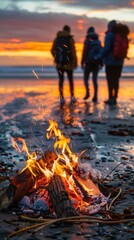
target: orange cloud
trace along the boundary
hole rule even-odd
[[[13,42],[12,39],[10,42],[6,43],[0,43],[0,51],[28,51],[26,50],[31,51],[50,51],[52,44],[51,42],[21,42],[18,40]]]
[[[84,25],[85,21],[83,19],[79,19],[77,22],[78,24],[78,28],[79,30],[83,30],[84,29]]]
[[[133,8],[134,4],[134,0],[131,0],[130,3],[130,4]]]
[[[53,58],[51,54],[51,52],[52,42],[18,42],[13,41],[15,42],[10,41],[9,43],[0,43],[0,58],[4,60],[1,61],[3,65],[20,65],[30,65],[34,64],[37,65],[41,64],[46,65],[52,65],[53,63]],[[77,43],[75,44],[78,61],[79,66],[80,65],[83,47],[83,43],[84,39],[83,40],[81,43]],[[129,52],[128,51],[128,56],[130,59],[127,64],[131,64],[131,62],[134,58],[134,44],[130,43]]]

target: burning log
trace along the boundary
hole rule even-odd
[[[47,188],[48,192],[49,192],[50,198],[52,202],[54,210],[58,218],[61,217],[77,216],[78,214],[74,208],[72,204],[71,200],[70,200],[61,176],[57,175],[53,175],[49,184]]]
[[[8,187],[1,193],[0,200],[0,210],[7,208],[12,204],[18,201],[31,190],[35,183],[35,181],[34,177],[30,171],[30,170],[26,168],[24,171],[16,175],[11,181]]]
[[[30,168],[27,166],[22,172],[17,174],[11,181],[8,187],[2,191],[1,195],[0,196],[0,210],[7,208],[11,205],[19,201],[20,201],[23,196],[27,195],[28,192],[31,191],[35,184],[36,180],[40,178],[42,176],[42,172],[38,166],[38,163],[42,169],[43,168],[45,167],[45,163],[50,161],[49,160],[49,159],[51,155],[51,161],[54,161],[56,155],[52,152],[46,153],[44,153],[43,159],[40,159],[34,162],[35,166],[37,161],[37,165],[32,172],[31,170],[30,172]],[[44,178],[44,175],[43,176]]]
[[[51,170],[54,163],[54,162],[57,158],[56,154],[54,152],[50,151],[47,150],[47,152],[46,150],[42,157],[43,161],[43,165],[45,163],[47,168]]]
[[[77,187],[79,188],[83,195],[83,200],[86,202],[90,202],[91,198],[91,197],[88,192],[89,191],[86,191],[82,185],[74,175],[73,174],[73,179]]]

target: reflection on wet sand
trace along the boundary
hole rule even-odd
[[[60,112],[61,120],[64,124],[68,125],[72,125],[75,119],[74,115],[75,107],[76,107],[75,104],[69,104],[63,103],[65,104],[60,104]]]
[[[128,81],[126,86],[122,82],[122,88],[120,89],[120,93],[117,105],[113,106],[105,105],[104,101],[107,97],[107,86],[105,81],[101,80],[99,87],[99,100],[97,103],[93,103],[90,99],[84,102],[83,98],[85,89],[84,90],[83,82],[79,80],[75,89],[75,95],[77,99],[76,103],[70,105],[70,95],[67,83],[64,87],[65,99],[65,104],[60,105],[57,81],[13,81],[2,81],[0,87],[0,123],[4,125],[3,130],[6,134],[6,138],[9,138],[9,143],[11,135],[20,135],[29,140],[29,142],[34,141],[35,145],[40,145],[40,148],[44,149],[44,145],[46,148],[46,143],[44,143],[45,130],[49,120],[51,119],[58,122],[60,125],[71,133],[78,138],[77,140],[81,141],[81,137],[84,137],[79,146],[76,141],[74,146],[78,152],[85,150],[89,144],[90,138],[97,148],[98,157],[105,158],[105,156],[109,150],[109,144],[112,144],[113,149],[120,144],[123,148],[130,144],[133,146],[133,130],[134,105],[132,87],[134,82]],[[117,160],[120,160],[120,152],[118,155],[116,150],[115,153],[115,165]],[[91,99],[93,91],[91,86]],[[132,146],[131,152],[133,155],[133,148]],[[70,138],[74,138],[72,134]],[[123,135],[127,138],[122,138]],[[112,161],[111,165],[113,165]]]
[[[16,80],[15,81],[9,80],[1,81],[0,90],[0,103],[2,115],[4,110],[10,102],[10,107],[13,108],[15,99],[20,99],[23,108],[19,109],[19,114],[29,111],[32,115],[34,119],[48,119],[55,115],[56,120],[58,120],[60,116],[66,124],[70,124],[73,120],[72,119],[80,118],[84,116],[93,114],[96,119],[117,118],[125,118],[130,117],[134,114],[133,87],[133,80],[127,80],[127,85],[125,81],[121,82],[120,90],[118,102],[116,106],[105,106],[104,101],[107,97],[107,86],[105,81],[101,80],[99,83],[99,103],[95,104],[89,101],[84,102],[83,99],[85,89],[81,80],[77,81],[77,84],[75,88],[77,101],[72,107],[69,103],[69,91],[68,86],[66,83],[64,89],[66,101],[65,106],[59,106],[58,90],[57,81],[37,81],[32,80],[28,81]],[[57,111],[59,107],[61,111],[61,115],[57,114]],[[91,85],[91,99],[93,90]],[[26,102],[21,99],[26,99]]]

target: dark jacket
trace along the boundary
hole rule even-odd
[[[96,56],[100,53],[98,51],[102,50],[101,49],[101,44],[99,40],[98,39],[98,34],[97,34],[93,32],[88,34],[87,34],[86,38],[84,42],[84,44],[82,56],[81,65],[83,66],[85,64],[90,64],[91,59],[90,61],[89,56],[90,52],[92,52],[92,50],[93,44],[91,43],[97,44],[99,46],[99,50],[97,51]],[[97,63],[98,62],[94,63],[97,64]]]
[[[56,43],[58,39],[58,38],[63,37],[68,37],[66,38],[70,37],[70,47],[71,57],[69,63],[65,64],[67,65],[56,64],[56,61],[55,63],[57,68],[61,68],[67,70],[72,70],[77,67],[77,60],[75,46],[74,40],[72,35],[71,35],[66,31],[59,31],[57,34],[57,36],[54,41],[52,47],[51,52],[55,60],[56,50]]]
[[[115,33],[111,31],[108,31],[106,34],[104,45],[104,46],[99,57],[103,59],[104,59],[104,64],[111,66],[122,66],[124,61],[122,60],[121,60],[114,58],[113,54],[114,44]]]

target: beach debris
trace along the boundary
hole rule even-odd
[[[108,130],[108,134],[110,135],[121,136],[134,136],[134,125],[119,124],[117,125],[111,125],[110,128],[112,129]]]

